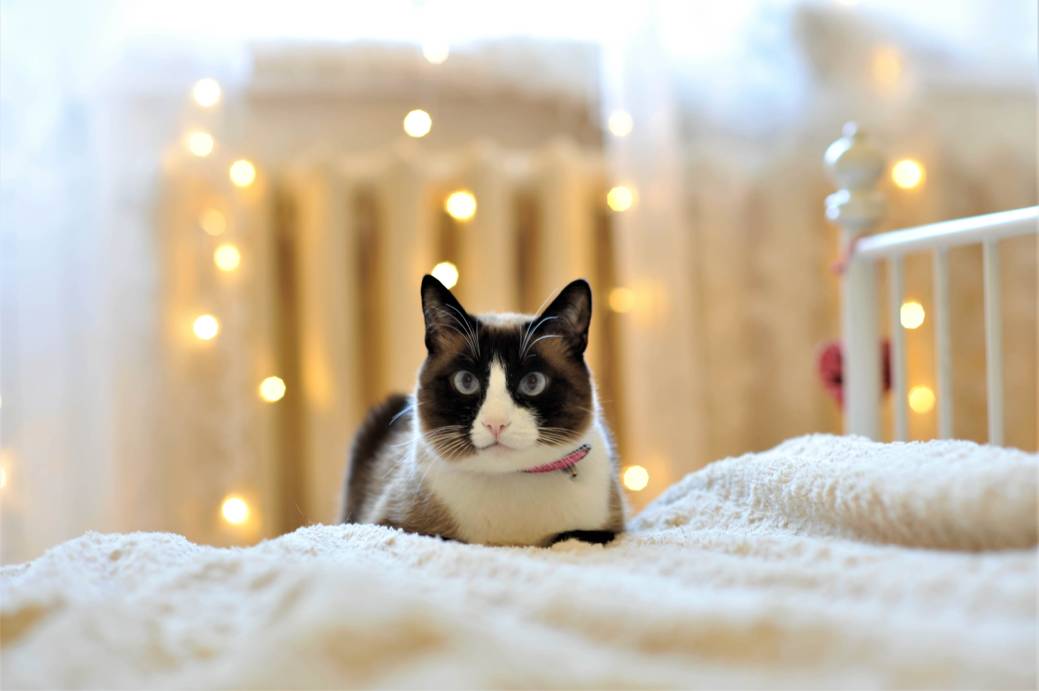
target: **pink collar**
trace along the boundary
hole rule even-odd
[[[589,444],[582,444],[580,447],[559,459],[552,462],[521,471],[525,473],[546,473],[561,470],[568,471],[573,477],[577,472],[571,469],[589,454],[591,448]]]

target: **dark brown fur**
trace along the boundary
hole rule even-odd
[[[483,320],[468,313],[449,291],[431,276],[422,285],[428,356],[420,371],[417,395],[421,431],[428,433],[454,425],[468,430],[483,403],[483,396],[461,396],[450,383],[450,374],[461,369],[470,371],[480,379],[484,391],[492,359],[501,361],[508,375],[508,386],[518,405],[529,407],[544,427],[550,428],[553,443],[579,438],[591,422],[593,401],[591,377],[584,358],[591,312],[591,291],[586,281],[576,281],[567,286],[541,314],[519,322],[503,323]],[[476,452],[464,433],[437,437],[432,444],[447,461]],[[516,391],[520,380],[529,371],[541,371],[549,377],[549,388],[535,398],[524,397]],[[550,443],[544,436],[541,443]]]
[[[344,485],[345,492],[342,516],[342,522],[359,522],[378,451],[392,431],[391,425],[406,429],[410,421],[404,412],[410,403],[408,397],[402,394],[393,394],[370,410],[355,436],[350,452]]]

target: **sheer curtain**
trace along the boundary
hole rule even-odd
[[[114,316],[107,306],[111,292],[108,238],[101,230],[104,216],[101,178],[107,159],[95,134],[100,126],[96,89],[114,54],[110,13],[85,6],[5,1],[0,22],[3,58],[0,62],[0,110],[2,121],[0,272],[2,315],[0,322],[0,376],[3,491],[2,544],[5,561],[81,532],[84,528],[114,526],[112,440],[107,431],[112,422],[112,349],[123,343],[112,330]]]
[[[268,472],[270,413],[256,418],[256,391],[252,380],[230,384],[241,405],[224,406],[228,388],[209,385],[246,357],[228,348],[222,369],[174,368],[169,343],[191,346],[190,324],[169,311],[171,295],[189,295],[213,266],[173,250],[165,235],[173,218],[184,222],[171,232],[198,233],[193,212],[176,206],[166,182],[184,165],[184,133],[196,127],[216,134],[216,157],[235,150],[282,174],[289,163],[315,153],[396,153],[401,114],[421,101],[446,109],[437,129],[437,147],[462,147],[489,124],[497,124],[501,146],[542,146],[559,132],[579,144],[594,144],[596,134],[586,113],[596,93],[596,58],[591,43],[560,39],[550,23],[535,37],[510,39],[518,28],[478,3],[438,7],[413,1],[377,4],[303,2],[287,15],[281,3],[101,2],[85,5],[10,1],[3,4],[3,181],[2,372],[0,378],[2,437],[2,561],[23,559],[86,530],[174,530],[207,540],[254,540],[278,528],[274,519],[257,531],[217,534],[221,479],[243,463],[271,483],[284,469]],[[225,92],[221,108],[202,111],[190,101],[191,85],[201,77],[216,77]],[[438,74],[420,59],[422,43],[451,40],[452,63]],[[250,328],[271,317],[272,303],[245,299],[235,305]],[[266,207],[242,210],[256,236],[274,219]],[[208,167],[227,186],[226,168]],[[211,505],[199,509],[201,496],[216,495]],[[467,95],[484,99],[462,111]],[[170,381],[184,373],[196,379],[188,383]],[[343,420],[344,436],[358,419]],[[279,333],[264,346],[271,352]]]
[[[631,134],[607,139],[617,176],[637,186],[643,202],[619,220],[630,245],[619,257],[621,275],[644,287],[652,323],[630,323],[624,369],[639,448],[634,450],[665,483],[712,459],[767,447],[793,434],[840,430],[840,411],[819,386],[816,361],[819,344],[837,335],[837,279],[829,269],[836,257],[835,231],[822,219],[822,200],[832,187],[823,174],[819,156],[847,120],[858,120],[892,159],[918,159],[928,171],[925,184],[908,192],[883,181],[890,203],[887,228],[1036,204],[1035,3],[915,2],[860,1],[726,3],[707,12],[697,3],[647,3],[625,15],[625,29],[604,38],[604,119],[619,108],[633,115]],[[1034,240],[1024,239],[1005,249],[1005,309],[1020,317],[1006,332],[1014,370],[1011,444],[1036,448],[1036,253]],[[984,439],[983,349],[980,337],[980,262],[966,251],[955,259],[961,311],[957,325],[957,430],[967,438]],[[910,384],[933,386],[930,322],[910,336]],[[930,275],[926,256],[911,262],[910,296],[929,305]],[[913,415],[914,438],[934,435],[933,413]]]

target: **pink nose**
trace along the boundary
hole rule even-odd
[[[489,430],[496,440],[499,438],[503,430],[507,427],[509,423],[493,422],[483,422],[484,426]]]

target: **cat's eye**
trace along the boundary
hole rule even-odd
[[[540,372],[532,372],[525,375],[521,380],[519,384],[519,389],[521,393],[527,396],[536,396],[543,392],[547,385],[547,379],[545,375]]]
[[[471,395],[476,393],[480,387],[479,379],[472,373],[465,370],[460,370],[453,375],[452,379],[452,383],[455,389],[460,393],[464,395]]]

